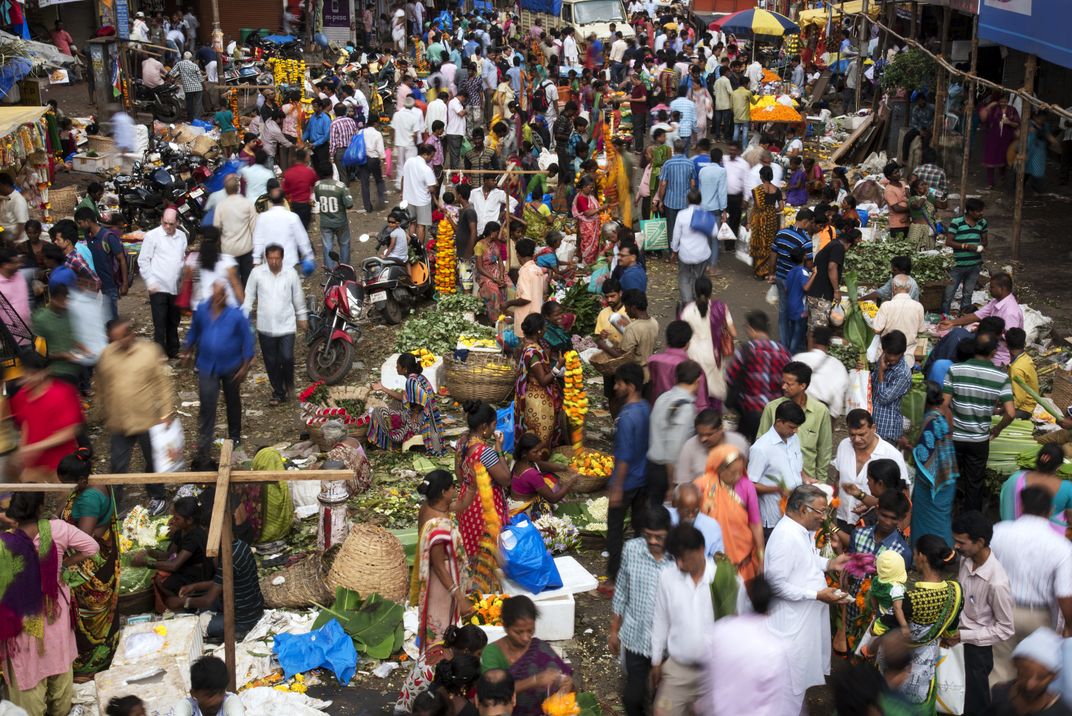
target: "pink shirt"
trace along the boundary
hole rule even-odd
[[[653,354],[648,361],[651,385],[650,400],[653,405],[657,398],[676,384],[675,371],[679,364],[689,359],[685,349],[668,348],[663,351]],[[709,398],[705,376],[701,370],[700,381],[696,397],[696,408],[697,412],[709,406]]]
[[[31,320],[28,299],[28,286],[26,280],[20,273],[16,272],[11,278],[6,278],[0,275],[0,292],[12,306],[26,327],[30,326]],[[11,325],[8,321],[9,328],[15,336],[24,334],[25,330]]]
[[[982,319],[991,316],[1001,317],[1004,321],[1006,331],[1012,328],[1023,328],[1024,322],[1023,312],[1014,295],[1010,294],[1001,300],[993,299],[974,313],[978,319]],[[1000,367],[1007,366],[1010,362],[1010,355],[1003,336],[999,342],[998,347],[993,358],[993,363]]]
[[[31,689],[43,679],[70,671],[78,652],[71,620],[71,592],[61,579],[56,618],[51,622],[45,622],[43,642],[47,647],[43,650],[39,649],[42,642],[35,637],[25,633],[18,636],[10,653],[2,660],[5,677],[9,676],[9,667],[13,670],[16,682],[21,690]],[[95,555],[99,550],[99,544],[89,535],[63,520],[49,520],[53,540],[61,556],[70,549]],[[34,538],[35,547],[41,546],[39,537]]]
[[[514,331],[520,336],[522,332],[522,323],[527,316],[541,311],[547,282],[545,271],[533,260],[525,263],[519,269],[516,291],[517,298],[529,300],[528,304],[513,309],[514,325]]]

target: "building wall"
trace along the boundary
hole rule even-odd
[[[279,0],[217,0],[220,16],[220,22],[225,41],[239,40],[241,28],[265,28],[275,32],[281,27],[283,3]],[[199,34],[201,40],[209,40],[212,30],[212,0],[197,0],[197,13],[201,23]]]

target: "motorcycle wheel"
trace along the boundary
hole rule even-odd
[[[380,318],[388,325],[396,325],[402,322],[403,318],[403,309],[401,304],[392,298],[389,298],[379,310]]]
[[[346,340],[336,340],[329,344],[326,336],[319,336],[308,348],[306,363],[307,373],[311,381],[322,381],[328,385],[333,385],[342,381],[350,371],[353,361],[353,345]]]
[[[164,123],[171,123],[179,120],[182,116],[184,109],[183,105],[176,97],[155,106],[155,117],[160,121]]]

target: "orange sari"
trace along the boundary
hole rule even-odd
[[[725,554],[737,568],[740,575],[746,582],[757,574],[760,566],[753,533],[749,523],[747,510],[734,488],[723,483],[718,474],[718,469],[730,455],[739,453],[733,446],[721,445],[711,450],[704,475],[694,482],[701,492],[701,510],[718,522],[722,530]]]

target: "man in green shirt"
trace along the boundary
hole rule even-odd
[[[775,411],[780,404],[788,400],[800,406],[805,411],[805,420],[797,431],[803,456],[803,471],[806,476],[823,483],[828,482],[830,464],[832,457],[832,423],[827,406],[821,401],[806,395],[812,376],[812,370],[808,365],[798,361],[792,361],[783,368],[783,397],[767,403],[762,413],[758,434],[763,435],[770,429],[774,422]]]
[[[350,231],[347,214],[347,210],[353,207],[353,199],[347,184],[332,178],[331,166],[320,167],[320,180],[314,185],[313,194],[319,208],[319,223],[323,248],[325,268],[329,271],[335,267],[335,262],[329,255],[338,239],[338,252],[342,264],[350,264]]]
[[[945,229],[946,246],[954,251],[954,265],[950,270],[951,281],[946,287],[942,304],[942,314],[950,315],[952,302],[958,286],[962,286],[961,314],[972,313],[972,298],[983,263],[983,252],[988,243],[988,222],[983,216],[985,205],[981,199],[969,198],[965,202],[965,215],[952,220]]]
[[[36,335],[44,339],[47,346],[50,372],[56,377],[67,381],[78,387],[83,370],[82,366],[75,362],[75,353],[80,347],[75,338],[67,309],[69,289],[65,284],[50,286],[50,300],[48,305],[35,311],[32,317],[33,328]]]
[[[104,192],[104,188],[102,184],[98,182],[91,182],[88,186],[86,195],[81,200],[74,210],[85,207],[91,209],[94,213],[98,222],[100,221],[99,203],[103,197]]]

